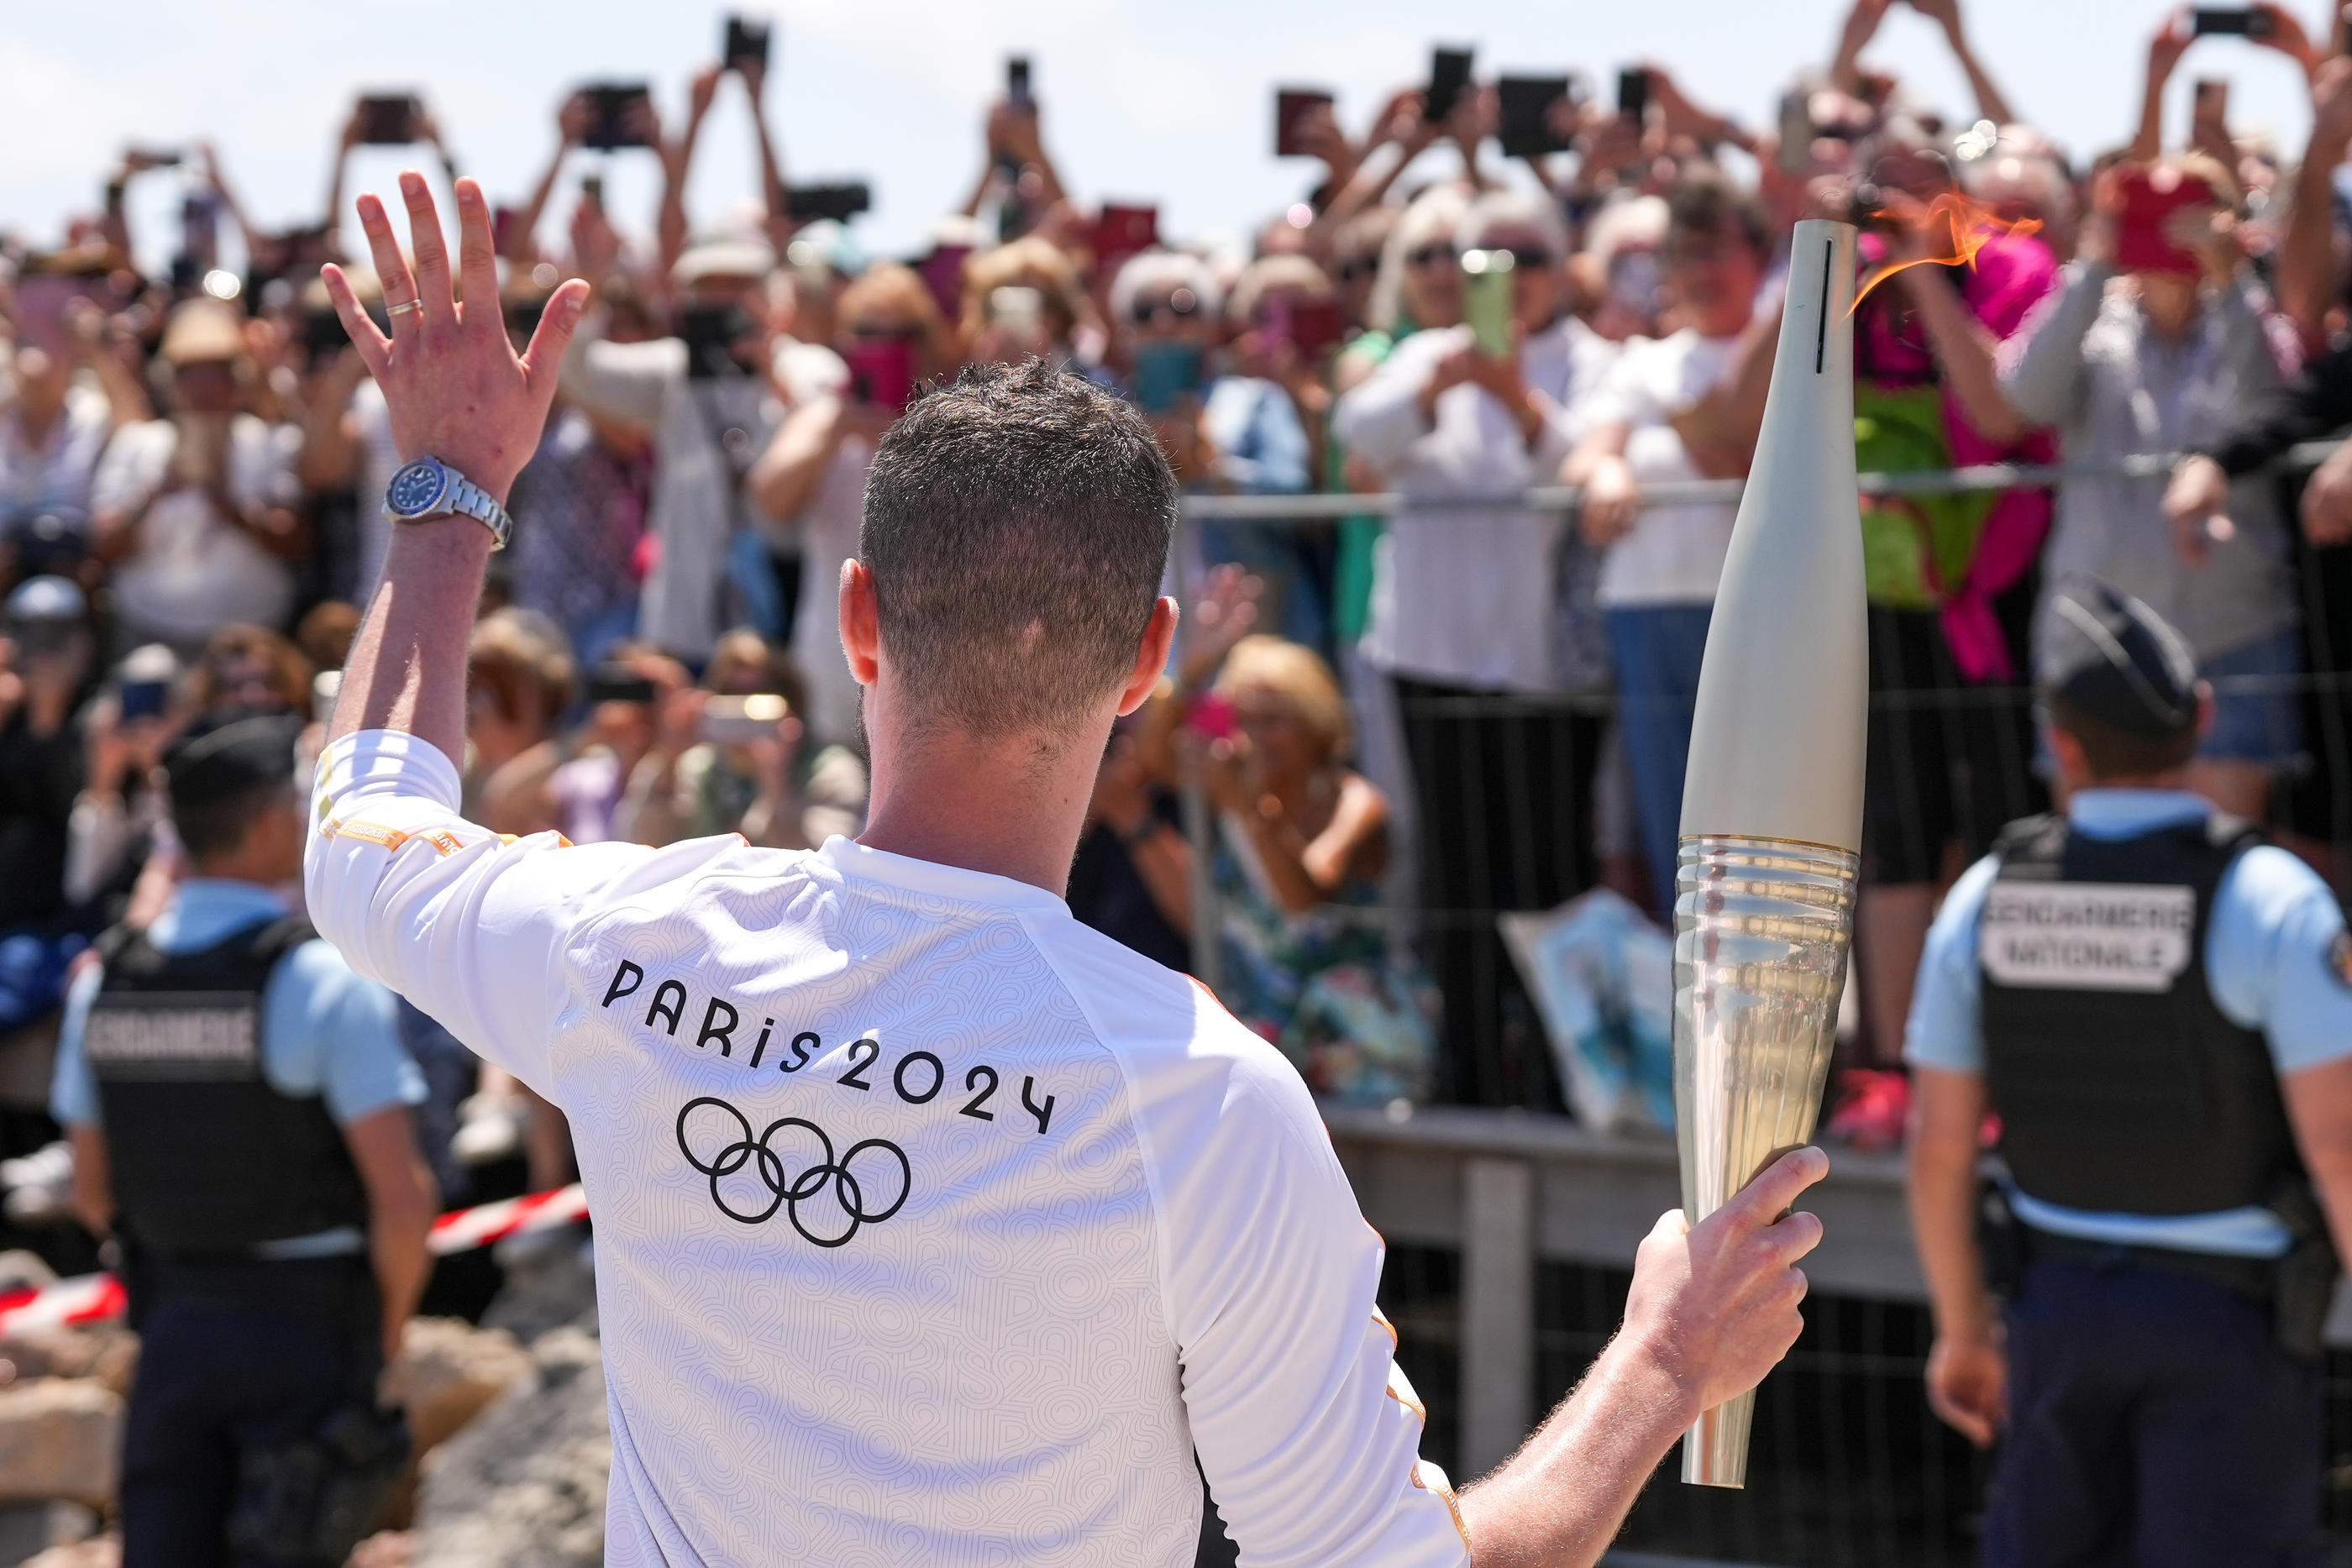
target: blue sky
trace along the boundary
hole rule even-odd
[[[1276,82],[1337,89],[1344,119],[1357,128],[1387,90],[1423,76],[1432,37],[1477,43],[1479,73],[1580,67],[1606,92],[1620,65],[1656,58],[1697,98],[1764,125],[1792,71],[1827,57],[1844,5],[1822,0],[1702,0],[1435,7],[1391,0],[1202,0],[1179,6],[1087,0],[782,0],[781,57],[768,97],[792,179],[869,177],[878,200],[860,232],[879,251],[917,249],[939,214],[959,204],[978,170],[980,118],[1011,50],[1031,54],[1050,145],[1081,198],[1159,199],[1166,232],[1240,231],[1302,193],[1307,166],[1270,157],[1270,99]],[[370,87],[422,87],[460,159],[498,200],[520,201],[551,154],[556,101],[585,78],[646,77],[665,114],[681,110],[688,74],[717,48],[722,7],[583,0],[566,6],[428,0],[396,7],[265,4],[258,0],[118,0],[107,7],[14,5],[0,25],[0,224],[48,240],[68,211],[94,204],[97,183],[127,139],[172,144],[208,131],[257,218],[274,224],[308,216],[323,198],[331,138],[354,91]],[[1970,32],[2020,111],[2084,154],[2122,140],[2136,116],[2147,37],[2168,8],[2153,0],[1971,0]],[[2230,77],[2237,122],[2265,125],[2297,150],[2308,118],[2299,77],[2283,57],[2232,39],[2200,42],[2177,78],[2172,131],[2184,124],[2189,78]],[[709,126],[692,186],[693,212],[705,222],[754,191],[748,122],[731,81]],[[1874,52],[1927,100],[1963,113],[1971,101],[1937,28],[1898,5]],[[649,154],[610,158],[608,199],[648,227],[656,184]],[[170,248],[174,176],[142,181],[134,202],[143,251]],[[369,149],[355,162],[350,190],[385,186],[403,160]]]

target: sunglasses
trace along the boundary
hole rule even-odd
[[[860,341],[872,342],[898,342],[914,343],[921,341],[926,335],[922,328],[910,326],[893,326],[871,323],[852,323],[847,329],[849,336]]]
[[[1549,249],[1538,247],[1502,246],[1494,248],[1505,250],[1513,256],[1515,270],[1549,269],[1558,265],[1558,256]]]
[[[1131,308],[1132,322],[1138,326],[1146,326],[1163,315],[1181,320],[1189,319],[1200,313],[1200,302],[1192,289],[1180,287],[1165,298],[1136,300]]]
[[[1428,267],[1441,262],[1451,266],[1458,260],[1458,255],[1454,246],[1449,243],[1433,243],[1414,249],[1407,254],[1406,260],[1411,267],[1417,268]]]
[[[1334,277],[1342,284],[1350,284],[1374,277],[1378,270],[1378,259],[1373,256],[1358,256],[1340,261],[1334,267]]]

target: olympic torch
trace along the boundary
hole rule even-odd
[[[1778,1157],[1811,1139],[1833,1045],[1858,883],[1866,714],[1865,586],[1854,455],[1851,327],[1855,228],[1811,219],[1795,225],[1785,308],[1760,434],[1718,588],[1697,691],[1680,832],[1675,915],[1674,1083],[1685,1214],[1695,1226]],[[1704,1413],[1684,1443],[1685,1482],[1736,1488],[1744,1485],[1754,1398],[1753,1391]]]

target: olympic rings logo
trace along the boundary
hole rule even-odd
[[[901,1209],[911,1190],[911,1169],[903,1149],[886,1140],[872,1137],[852,1145],[836,1158],[831,1138],[813,1122],[800,1117],[782,1117],[754,1137],[744,1113],[722,1100],[704,1095],[688,1102],[678,1114],[676,1131],[678,1146],[691,1167],[708,1177],[711,1198],[721,1214],[743,1225],[761,1225],[782,1208],[797,1232],[813,1244],[826,1249],[846,1245],[863,1225],[886,1221]],[[707,1159],[697,1154],[697,1140],[689,1139],[688,1122],[698,1108],[710,1107],[732,1119],[740,1136],[723,1144]],[[898,1166],[899,1185],[896,1197],[877,1211],[866,1208],[866,1186],[851,1169],[864,1155],[868,1183],[887,1177],[886,1155]],[[824,1213],[816,1214],[817,1229],[803,1218],[803,1204],[823,1211],[837,1208],[847,1228],[834,1235]],[[727,1179],[747,1172],[768,1194],[764,1207],[746,1191],[747,1183]],[[792,1130],[783,1150],[772,1146],[780,1133]],[[815,1153],[794,1174],[789,1166]],[[821,1202],[829,1188],[833,1203]]]

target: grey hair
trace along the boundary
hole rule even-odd
[[[1556,256],[1564,257],[1570,247],[1568,226],[1558,204],[1550,199],[1530,192],[1508,188],[1490,190],[1479,195],[1467,209],[1456,230],[1457,242],[1466,249],[1486,246],[1488,236],[1500,231],[1514,229],[1532,230],[1543,234]]]
[[[1209,263],[1188,252],[1161,249],[1141,252],[1122,265],[1109,292],[1109,308],[1115,320],[1129,320],[1136,299],[1148,289],[1185,287],[1192,290],[1205,316],[1215,317],[1221,309],[1223,293]]]
[[[1369,323],[1379,330],[1393,332],[1404,309],[1403,285],[1410,252],[1440,239],[1453,239],[1470,204],[1470,195],[1463,186],[1451,183],[1430,187],[1413,199],[1392,227],[1382,248],[1379,272],[1367,309]]]
[[[1669,205],[1662,196],[1648,194],[1612,200],[1603,204],[1587,226],[1583,250],[1605,269],[1619,251],[1627,248],[1656,248],[1664,245],[1670,220]]]

